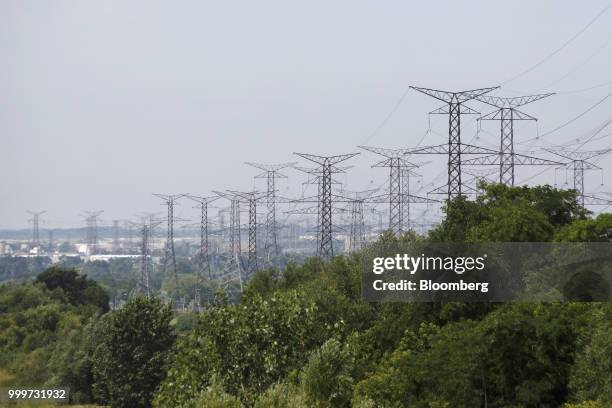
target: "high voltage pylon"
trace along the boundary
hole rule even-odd
[[[29,210],[26,212],[32,215],[32,219],[30,220],[32,223],[32,243],[34,247],[40,247],[40,232],[39,227],[40,219],[40,215],[44,214],[47,212],[46,210],[42,211],[31,211]]]
[[[119,220],[113,220],[112,233],[113,237],[112,246],[112,251],[115,253],[119,252],[120,248],[119,237]]]
[[[168,260],[170,260],[172,264],[173,274],[175,285],[175,291],[178,292],[178,275],[176,263],[176,258],[174,242],[174,223],[175,219],[174,214],[174,206],[177,200],[188,195],[184,194],[167,195],[155,193],[153,195],[163,200],[164,201],[163,205],[167,206],[167,237],[162,266],[162,274],[165,278],[166,274]]]
[[[86,232],[86,239],[90,256],[97,253],[98,241],[98,224],[99,216],[104,212],[101,210],[99,211],[86,211],[84,215],[87,227]]]
[[[142,293],[148,298],[151,296],[150,278],[152,270],[152,260],[150,242],[151,232],[153,228],[161,223],[161,221],[157,221],[152,223],[144,217],[143,220],[139,227],[141,235],[139,279],[135,294],[137,296]],[[130,224],[134,226],[134,223]]]
[[[585,203],[584,172],[590,170],[601,170],[601,168],[595,164],[588,161],[589,160],[602,155],[612,152],[612,149],[606,149],[591,151],[572,151],[561,149],[543,149],[560,157],[571,160],[563,166],[571,169],[573,173],[573,189],[578,193],[578,197],[582,206],[586,205]]]
[[[491,120],[500,121],[500,145],[499,152],[482,157],[475,158],[464,161],[462,165],[495,165],[499,166],[499,183],[507,185],[514,186],[515,180],[515,165],[558,165],[559,163],[548,160],[516,153],[514,149],[514,122],[528,120],[536,121],[538,119],[517,109],[519,107],[553,95],[553,93],[544,94],[515,97],[501,97],[486,95],[482,95],[475,98],[478,100],[498,109],[479,118],[479,120]]]
[[[190,195],[189,198],[198,203],[197,207],[200,211],[200,246],[198,256],[198,271],[196,277],[196,283],[194,293],[194,307],[196,310],[200,310],[201,304],[201,287],[203,283],[203,276],[206,274],[210,282],[213,279],[210,261],[209,244],[209,234],[208,205],[220,197],[201,197]]]
[[[264,247],[265,261],[268,266],[278,266],[279,254],[277,238],[278,229],[276,217],[276,179],[281,178],[287,178],[287,176],[278,171],[296,164],[294,162],[277,164],[264,164],[249,162],[244,163],[264,171],[264,172],[254,177],[267,179],[266,203],[267,209]]]
[[[248,280],[256,271],[258,267],[257,240],[257,202],[267,197],[267,192],[261,192],[257,191],[245,192],[229,191],[233,194],[241,201],[246,202],[248,205],[249,220],[248,218],[248,259],[245,280]]]
[[[404,158],[409,149],[393,149],[364,146],[357,146],[360,148],[385,157],[386,159],[375,164],[371,167],[382,167],[389,168],[389,193],[371,198],[371,202],[383,202],[385,201],[389,203],[389,229],[396,235],[400,235],[409,229],[410,219],[410,203],[427,203],[438,202],[431,199],[410,194],[410,175],[419,175],[412,170],[419,165],[410,162]]]
[[[349,233],[349,239],[348,252],[354,252],[363,249],[366,243],[365,230],[366,230],[364,214],[364,209],[366,200],[379,189],[371,189],[369,190],[355,192],[343,190],[342,194],[348,197],[349,201],[350,220]]]
[[[487,154],[498,153],[493,150],[462,143],[461,138],[461,115],[466,114],[478,114],[478,112],[463,104],[500,87],[492,87],[456,92],[452,92],[411,86],[410,88],[444,102],[444,106],[433,111],[429,114],[445,114],[449,116],[448,137],[448,143],[445,145],[440,145],[417,148],[410,150],[410,154],[446,154],[448,157],[448,178],[446,187],[448,199],[453,198],[462,194],[462,180],[461,175],[462,155],[467,154]]]
[[[224,280],[224,285],[228,285],[233,281],[237,281],[239,286],[240,294],[243,290],[243,283],[241,255],[241,242],[240,203],[240,199],[234,194],[228,192],[216,191],[212,191],[217,195],[225,198],[230,201],[230,206],[229,210],[230,214],[229,239],[230,237],[229,262],[225,265],[224,272],[226,276]]]
[[[301,153],[293,153],[303,158],[318,164],[321,166],[321,187],[318,196],[318,208],[319,240],[317,256],[322,259],[328,259],[333,256],[333,242],[332,219],[332,175],[335,165],[341,162],[349,159],[359,154],[359,153],[331,156],[323,156]]]

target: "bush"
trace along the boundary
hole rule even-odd
[[[122,308],[103,317],[99,332],[102,338],[93,355],[94,394],[98,400],[109,403],[115,408],[150,408],[154,391],[164,377],[169,351],[174,341],[174,335],[171,327],[172,311],[158,300],[141,297],[130,301]]]
[[[330,339],[321,346],[321,348],[313,352],[310,357],[302,375],[302,385],[305,391],[308,402],[311,406],[324,407],[344,407],[348,406],[351,398],[353,386],[353,379],[351,375],[353,368],[353,358],[347,346],[334,339]]]

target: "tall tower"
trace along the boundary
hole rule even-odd
[[[605,149],[593,151],[572,151],[561,149],[543,149],[558,156],[570,160],[568,163],[564,164],[564,167],[571,169],[573,173],[573,188],[577,191],[581,206],[585,206],[584,172],[588,170],[601,170],[601,168],[595,164],[588,161],[589,160],[602,155],[612,152],[612,149]]]
[[[86,221],[87,229],[87,243],[90,256],[98,253],[98,224],[99,216],[104,212],[100,210],[101,211],[86,211],[84,216]]]
[[[174,214],[174,206],[179,199],[187,195],[187,194],[166,195],[154,193],[153,195],[163,200],[163,205],[167,206],[167,237],[162,267],[163,274],[165,277],[168,262],[170,259],[172,266],[176,291],[178,292],[178,274],[176,264],[176,259],[174,241],[174,223],[175,219]]]
[[[278,171],[296,164],[294,162],[290,163],[274,164],[263,164],[247,162],[248,165],[264,171],[264,172],[254,177],[267,179],[266,205],[267,207],[265,236],[264,247],[266,264],[269,266],[277,266],[279,255],[277,237],[278,227],[276,217],[276,179],[281,178],[287,178],[287,176]]]
[[[419,176],[413,170],[423,163],[416,164],[412,163],[405,159],[405,155],[410,151],[407,149],[393,149],[363,146],[357,146],[360,148],[387,158],[375,164],[371,167],[382,167],[389,168],[389,193],[380,196],[374,197],[369,201],[376,202],[383,202],[385,201],[389,203],[389,228],[397,237],[409,229],[410,221],[410,203],[432,203],[437,201],[435,200],[410,194],[410,176]]]
[[[553,95],[553,93],[516,97],[501,97],[486,95],[477,96],[476,99],[498,109],[481,117],[480,120],[493,120],[500,121],[500,147],[498,160],[499,162],[499,183],[513,186],[515,181],[515,174],[514,170],[515,164],[550,164],[544,160],[535,158],[531,158],[530,163],[525,163],[527,156],[521,156],[521,163],[516,163],[516,154],[514,150],[514,121],[519,121],[528,120],[537,121],[537,118],[529,115],[517,109],[519,107]]]
[[[448,126],[448,144],[412,149],[409,154],[444,154],[448,155],[448,169],[447,194],[449,199],[453,198],[462,194],[462,184],[461,173],[462,155],[467,154],[487,154],[496,153],[495,151],[471,145],[463,144],[461,140],[461,115],[466,114],[479,114],[475,111],[464,104],[467,102],[492,91],[500,87],[492,87],[456,92],[445,91],[411,86],[411,88],[445,103],[444,106],[429,113],[432,114],[443,114],[448,115],[449,119]]]
[[[262,199],[267,198],[267,192],[262,193],[257,191],[246,192],[229,191],[237,198],[241,201],[246,202],[248,206],[249,219],[248,224],[248,259],[246,280],[256,272],[258,267],[257,248],[257,202]]]
[[[319,242],[317,254],[321,259],[328,259],[333,256],[332,212],[332,175],[335,165],[341,162],[349,159],[359,154],[357,153],[333,156],[319,156],[310,154],[296,153],[295,154],[305,159],[321,165],[321,184],[318,196],[318,213],[319,235]]]
[[[39,212],[27,210],[29,211],[26,212],[32,215],[32,219],[30,220],[32,223],[33,230],[32,231],[32,245],[35,247],[40,247],[40,232],[39,227],[40,219],[40,215],[44,214],[48,211],[37,211]]]
[[[195,288],[195,292],[194,306],[198,311],[201,306],[201,288],[203,281],[203,276],[206,275],[211,282],[212,278],[212,272],[210,262],[209,246],[208,209],[210,203],[218,199],[220,197],[209,197],[187,196],[192,200],[198,203],[197,207],[200,211],[200,244],[198,260],[198,270]]]

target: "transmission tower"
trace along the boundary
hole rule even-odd
[[[230,206],[229,210],[230,214],[230,224],[229,228],[230,246],[229,261],[225,267],[225,274],[228,276],[223,283],[227,286],[231,281],[237,281],[239,285],[239,289],[242,294],[243,289],[242,266],[241,258],[240,205],[240,199],[233,194],[228,192],[212,191],[217,195],[225,198],[230,201]]]
[[[318,210],[319,240],[317,255],[322,259],[327,259],[333,256],[332,212],[332,174],[335,170],[334,165],[360,154],[356,153],[333,156],[319,156],[310,154],[296,153],[295,154],[305,159],[321,165],[321,179],[320,190],[318,196]]]
[[[389,228],[394,234],[398,236],[409,229],[410,221],[410,203],[432,203],[438,201],[410,194],[410,176],[419,176],[412,170],[422,164],[413,164],[404,158],[409,149],[392,149],[363,146],[357,146],[360,148],[385,157],[386,159],[375,164],[371,167],[382,167],[389,168],[389,193],[375,197],[372,197],[371,202],[389,202]]]
[[[136,291],[136,295],[143,293],[148,299],[151,295],[150,277],[152,270],[152,262],[150,242],[151,232],[153,228],[161,223],[161,221],[157,221],[151,224],[145,217],[139,227],[141,235],[140,256],[140,272],[138,284]],[[135,224],[131,223],[129,224],[133,225]]]
[[[586,204],[585,200],[584,177],[584,172],[590,170],[601,170],[601,168],[595,164],[587,161],[596,157],[604,155],[612,151],[612,149],[605,149],[593,151],[571,151],[563,149],[543,149],[560,157],[571,160],[563,166],[570,169],[573,171],[573,189],[578,193],[578,197],[582,206]]]
[[[40,219],[40,215],[44,214],[47,212],[46,210],[37,212],[28,210],[27,213],[28,213],[32,215],[32,219],[30,220],[32,223],[33,228],[32,233],[32,243],[34,247],[40,247],[40,234],[39,227]]]
[[[366,191],[354,192],[344,190],[343,193],[344,194],[351,198],[349,204],[350,208],[349,247],[349,252],[355,252],[363,249],[366,243],[365,233],[364,204],[368,198],[372,196],[379,189],[364,190]]]
[[[166,276],[167,263],[169,259],[171,259],[176,290],[178,293],[178,275],[177,271],[174,241],[174,223],[175,219],[174,214],[174,206],[177,200],[188,195],[186,194],[166,195],[154,193],[153,195],[163,200],[164,201],[163,205],[167,206],[167,237],[162,267],[162,272],[163,276]]]
[[[86,211],[84,215],[87,227],[87,234],[86,232],[87,239],[87,243],[90,255],[93,255],[97,253],[98,239],[98,223],[99,217],[104,211]]]
[[[254,178],[265,178],[267,181],[266,204],[267,208],[266,220],[265,239],[264,245],[265,259],[268,266],[277,266],[279,255],[277,238],[276,203],[276,189],[275,184],[277,178],[287,178],[287,176],[278,171],[294,165],[295,162],[278,164],[263,164],[247,162],[248,165],[264,171]]]
[[[412,89],[432,97],[445,103],[446,105],[429,113],[432,114],[445,114],[449,116],[448,139],[448,144],[412,149],[409,154],[444,154],[448,155],[448,170],[447,195],[449,199],[453,198],[462,194],[462,184],[461,173],[462,155],[467,154],[485,154],[498,153],[492,150],[467,144],[463,144],[461,140],[461,114],[477,114],[479,113],[463,104],[489,92],[499,87],[494,87],[455,92],[444,91],[411,86]]]
[[[267,192],[261,192],[257,191],[245,192],[229,191],[241,201],[246,202],[248,205],[249,210],[248,233],[248,253],[247,276],[244,278],[247,280],[256,272],[258,267],[257,260],[257,202],[260,200],[268,197]]]
[[[487,158],[473,159],[463,164],[489,164],[492,162],[499,166],[499,183],[507,185],[514,186],[515,178],[515,165],[550,165],[555,163],[542,159],[521,155],[517,155],[514,150],[514,122],[528,120],[537,121],[537,118],[527,114],[517,109],[517,108],[553,95],[554,93],[543,94],[515,97],[503,97],[484,95],[476,97],[476,99],[496,108],[496,110],[479,118],[479,120],[491,120],[500,121],[500,147],[497,155]]]
[[[210,282],[212,280],[212,272],[210,262],[209,246],[208,211],[208,207],[210,203],[218,199],[220,197],[209,197],[187,196],[192,200],[197,202],[200,213],[200,244],[198,260],[198,270],[195,288],[195,292],[194,307],[199,311],[201,304],[201,287],[203,283],[203,277],[206,273]]]
[[[113,253],[118,253],[120,249],[119,236],[119,220],[113,220],[113,228],[112,226],[113,240],[112,247]]]

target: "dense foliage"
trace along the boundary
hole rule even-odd
[[[301,265],[290,263],[281,271],[261,270],[250,280],[239,302],[230,302],[221,290],[196,320],[191,313],[174,315],[160,301],[138,298],[109,313],[65,272],[63,288],[57,290],[55,272],[48,272],[36,283],[0,287],[1,364],[32,382],[70,386],[78,401],[95,401],[117,407],[355,407],[470,407],[508,408],[531,407],[603,408],[612,406],[612,308],[609,302],[523,303],[365,303],[361,298],[361,258],[359,253],[322,262],[312,259]],[[574,193],[545,186],[533,188],[489,185],[474,202],[459,198],[447,203],[445,220],[427,236],[405,235],[401,240],[458,241],[554,241],[563,242],[610,241],[612,218],[608,213],[594,218],[578,204]],[[98,279],[108,279],[103,265],[92,265],[88,272]],[[30,377],[34,366],[47,367]],[[389,233],[379,239],[396,240]]]

